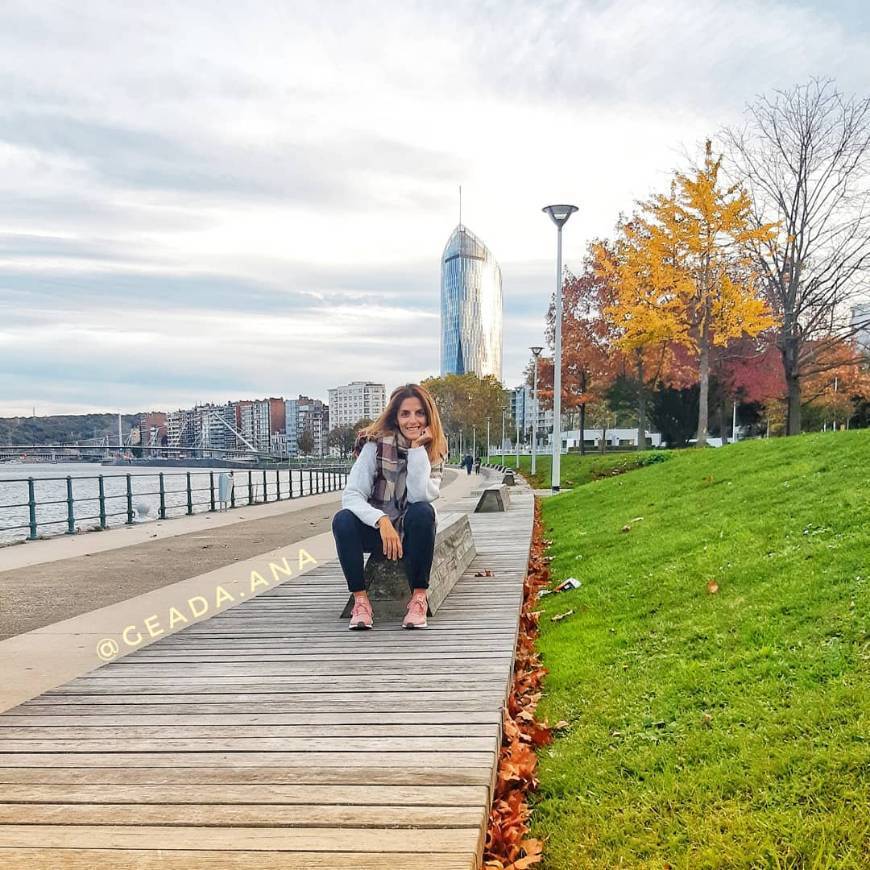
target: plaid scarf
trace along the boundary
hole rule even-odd
[[[377,446],[375,474],[369,504],[387,514],[391,522],[402,539],[404,534],[403,523],[408,504],[406,491],[407,459],[410,443],[400,431],[390,435],[383,435],[375,439],[368,439],[359,435],[353,449],[353,456],[357,458],[367,440],[375,440]]]

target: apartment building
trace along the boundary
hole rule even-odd
[[[355,425],[361,418],[376,419],[386,407],[386,394],[385,385],[371,382],[355,381],[349,384],[329,389],[328,394],[329,402],[330,428]]]
[[[272,435],[285,431],[285,399],[275,397],[261,400],[246,400],[236,403],[236,425],[243,439],[243,446],[268,455],[272,450]]]
[[[300,454],[299,440],[303,432],[310,432],[313,441],[312,453],[321,456],[327,453],[327,438],[330,427],[331,406],[320,400],[301,395],[296,399],[285,400],[286,456],[295,457]]]

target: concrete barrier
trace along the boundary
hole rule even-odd
[[[509,509],[510,503],[510,492],[509,487],[505,484],[494,484],[481,492],[478,502],[475,508],[475,513],[492,512],[503,512]]]
[[[516,484],[515,478],[513,472],[509,471],[506,471],[503,477],[502,484],[509,486],[515,486]]]
[[[428,595],[428,615],[435,613],[476,555],[476,551],[467,513],[451,513],[439,514]],[[369,557],[365,569],[365,583],[376,619],[382,617],[402,617],[405,613],[411,592],[404,561]],[[349,619],[353,606],[352,593],[341,615],[341,619]]]

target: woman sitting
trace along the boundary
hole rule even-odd
[[[332,526],[339,558],[348,586],[355,598],[349,629],[370,629],[373,624],[372,607],[365,588],[363,554],[404,560],[412,593],[403,624],[404,628],[425,628],[428,607],[427,592],[434,551],[436,512],[432,503],[438,498],[447,444],[437,409],[429,392],[418,384],[406,384],[393,391],[385,410],[376,421],[360,432],[353,450],[355,460],[342,496],[342,509],[334,516]]]

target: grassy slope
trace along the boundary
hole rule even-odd
[[[867,618],[870,588],[870,431],[742,443],[724,449],[680,452],[670,461],[590,484],[544,502],[543,518],[552,539],[553,579],[577,576],[583,588],[544,598],[540,646],[549,674],[540,713],[551,720],[568,719],[572,730],[542,754],[541,783],[534,814],[535,834],[549,837],[547,868],[609,867],[870,867],[867,802],[870,726]],[[575,614],[556,624],[546,617],[574,608]],[[719,582],[718,595],[706,592],[709,579]]]
[[[584,484],[596,479],[634,469],[639,466],[669,459],[675,453],[666,451],[621,451],[602,454],[594,452],[583,455],[576,453],[562,454],[560,466],[560,487],[570,488]],[[533,477],[530,472],[531,460],[529,456],[522,455],[520,459],[520,473],[536,488],[549,488],[551,484],[551,455],[536,456],[536,473]],[[515,455],[506,454],[504,464],[511,470],[515,469]],[[501,456],[496,453],[489,460],[494,463],[501,463]]]

